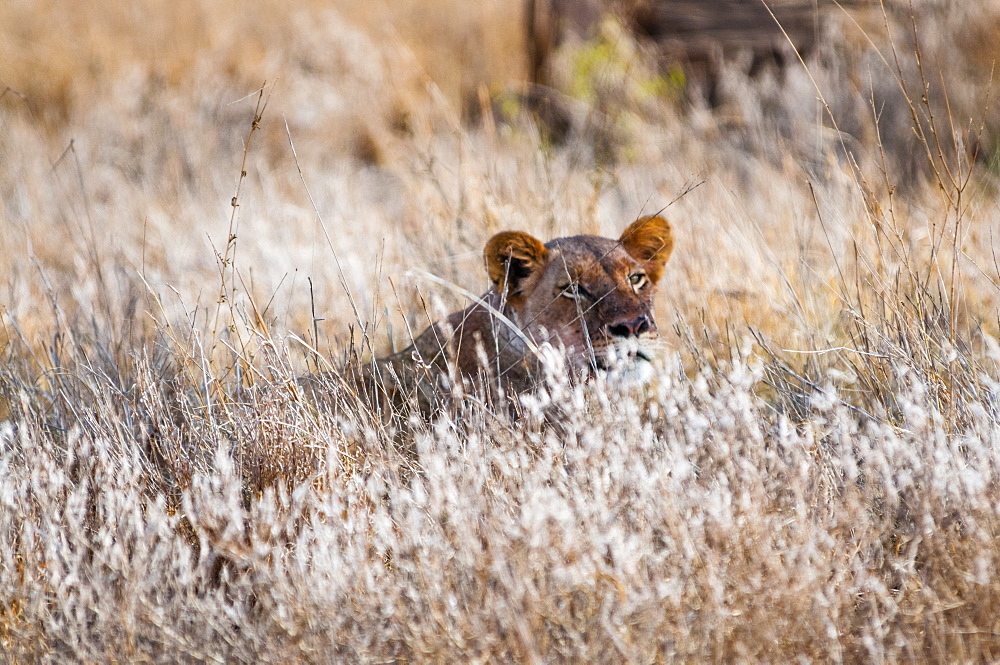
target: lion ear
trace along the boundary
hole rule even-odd
[[[548,251],[541,241],[524,232],[506,231],[495,235],[487,243],[484,250],[484,258],[489,276],[499,293],[507,289],[509,294],[516,295],[520,293],[524,280],[544,265],[547,259]]]
[[[645,264],[645,268],[649,278],[652,282],[656,283],[662,275],[665,264],[673,251],[673,236],[670,222],[659,216],[647,216],[639,219],[630,225],[623,233],[620,238],[620,242],[623,247],[632,257]]]

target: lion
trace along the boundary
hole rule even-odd
[[[653,310],[655,292],[673,248],[672,226],[660,215],[652,215],[635,220],[618,239],[587,235],[558,238],[545,243],[523,231],[505,231],[492,236],[484,247],[484,262],[493,287],[467,307],[426,328],[408,347],[392,355],[346,369],[347,385],[357,386],[359,399],[381,413],[416,403],[425,415],[446,397],[464,394],[474,386],[491,399],[514,397],[533,389],[541,376],[544,352],[555,350],[575,377],[613,371],[645,382],[653,375],[649,344],[658,335]]]

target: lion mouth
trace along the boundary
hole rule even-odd
[[[625,348],[621,348],[617,345],[611,346],[609,346],[595,353],[594,362],[596,369],[607,372],[631,368],[652,362],[652,358],[644,349],[632,346]]]

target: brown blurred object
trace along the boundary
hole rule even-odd
[[[530,82],[544,86],[552,85],[548,62],[555,48],[571,33],[584,38],[591,36],[601,16],[614,14],[639,37],[653,43],[665,62],[682,64],[701,85],[709,105],[716,105],[717,80],[722,64],[739,60],[747,75],[754,76],[766,70],[779,71],[800,57],[807,58],[815,49],[830,19],[854,8],[879,6],[864,0],[772,0],[766,3],[759,0],[526,0],[526,28]],[[887,11],[893,11],[893,3],[886,3]]]
[[[545,86],[551,85],[551,75],[549,69],[549,62],[553,51],[561,42],[568,31],[581,35],[587,35],[597,23],[602,15],[611,9],[610,3],[599,0],[526,0],[525,9],[525,29],[528,60],[528,80],[532,83]]]
[[[754,76],[767,70],[780,72],[790,62],[809,55],[816,46],[828,9],[836,6],[831,2],[820,3],[813,0],[795,0],[765,4],[757,0],[637,0],[624,9],[624,14],[637,33],[654,41],[666,59],[683,63],[702,85],[704,94],[711,107],[719,104],[718,78],[722,64],[743,56],[747,75]]]

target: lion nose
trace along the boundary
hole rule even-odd
[[[622,338],[637,337],[645,333],[655,331],[655,325],[648,315],[642,315],[634,319],[621,321],[606,326],[606,331],[609,336]]]

